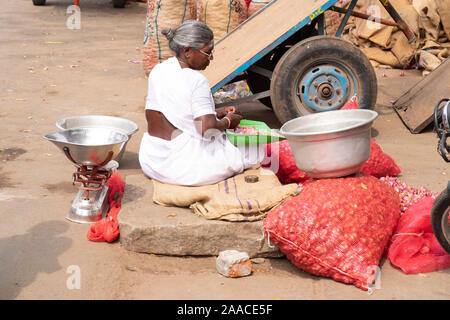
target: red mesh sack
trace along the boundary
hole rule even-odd
[[[391,176],[394,177],[399,175],[403,171],[395,162],[391,157],[382,151],[381,147],[377,144],[373,138],[371,138],[371,153],[369,158],[364,164],[360,171],[367,174],[372,175],[379,178],[387,176]]]
[[[450,257],[440,245],[433,233],[431,225],[431,209],[434,202],[435,198],[431,196],[427,196],[412,204],[401,217],[390,245],[387,256],[393,265],[399,268],[406,274],[414,274],[435,271],[441,269],[450,267]]]
[[[395,162],[390,156],[383,152],[380,146],[376,143],[374,139],[371,139],[371,153],[369,158],[362,167],[360,171],[379,178],[387,176],[397,176],[403,171]],[[341,110],[354,109],[360,109],[356,98],[355,96],[345,103]]]
[[[117,219],[121,206],[121,199],[123,195],[124,191],[124,183],[120,176],[117,172],[114,172],[105,184],[109,187],[109,194],[108,199],[110,208],[108,213],[106,217],[98,221],[91,226],[88,232],[87,237],[90,241],[103,242],[101,241],[113,242],[119,237],[120,233],[119,227]]]
[[[365,175],[357,175],[344,178],[313,180],[306,183],[300,193],[296,196],[287,200],[277,208],[269,212],[267,216],[263,221],[263,228],[268,237],[270,242],[276,244],[292,263],[303,270],[314,275],[328,277],[341,282],[352,284],[366,291],[372,283],[374,266],[378,266],[381,257],[396,226],[400,213],[400,200],[397,193],[387,184],[374,177]]]
[[[266,157],[261,164],[262,167],[270,168],[276,175],[281,183],[285,184],[294,183],[300,183],[306,181],[310,179],[304,172],[297,168],[288,140],[283,140],[283,141],[272,143],[265,146],[266,153]]]
[[[261,163],[262,167],[270,167],[274,171],[281,183],[287,184],[290,183],[302,183],[309,179],[306,173],[297,168],[288,140],[283,140],[283,141],[266,145],[266,159]],[[382,151],[381,148],[372,137],[371,142],[371,153],[369,159],[364,164],[360,171],[378,178],[389,176],[394,177],[398,176],[402,171],[401,167],[399,167],[391,157]],[[278,159],[278,166],[274,165],[274,159]]]
[[[265,158],[261,164],[262,167],[270,168],[277,176],[280,182],[284,184],[295,183],[303,183],[311,178],[304,172],[297,168],[293,154],[287,139],[282,141],[266,145],[265,150],[266,154]],[[369,158],[364,164],[360,171],[360,172],[372,175],[378,178],[389,176],[396,177],[403,171],[388,154],[383,152],[380,146],[376,143],[374,139],[371,139],[371,153]],[[359,106],[356,97],[352,97],[341,109],[359,109]],[[274,162],[278,159],[278,163]]]

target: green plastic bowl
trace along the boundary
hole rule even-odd
[[[232,143],[236,146],[249,145],[255,145],[266,144],[281,141],[286,139],[285,137],[276,135],[261,135],[241,134],[235,133],[231,130],[226,130],[226,133],[229,140]],[[240,127],[255,127],[255,129],[259,131],[261,130],[274,131],[263,122],[260,121],[246,120],[245,119],[240,121]]]

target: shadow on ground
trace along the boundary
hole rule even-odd
[[[0,295],[0,299],[6,300],[15,299],[19,294],[21,290],[34,282],[40,273],[54,273],[62,268],[58,261],[58,257],[72,246],[72,239],[65,237],[59,236],[67,231],[69,227],[66,223],[59,221],[47,221],[34,226],[24,234],[4,238],[0,238],[0,264],[2,267],[0,274],[0,282],[1,286]]]

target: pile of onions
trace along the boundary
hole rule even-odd
[[[419,200],[424,197],[430,197],[434,199],[437,197],[438,193],[432,192],[423,186],[416,188],[413,187],[395,177],[387,177],[389,176],[380,178],[380,180],[385,182],[389,184],[399,194],[401,202],[401,207],[402,213],[404,213],[408,207]]]

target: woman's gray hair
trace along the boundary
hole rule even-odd
[[[195,49],[200,49],[204,47],[214,39],[213,31],[205,24],[199,21],[195,20],[185,20],[181,25],[174,29],[170,29],[172,28],[162,30],[161,32],[169,41],[169,46],[171,50],[175,52],[178,57],[184,47],[187,47]]]

